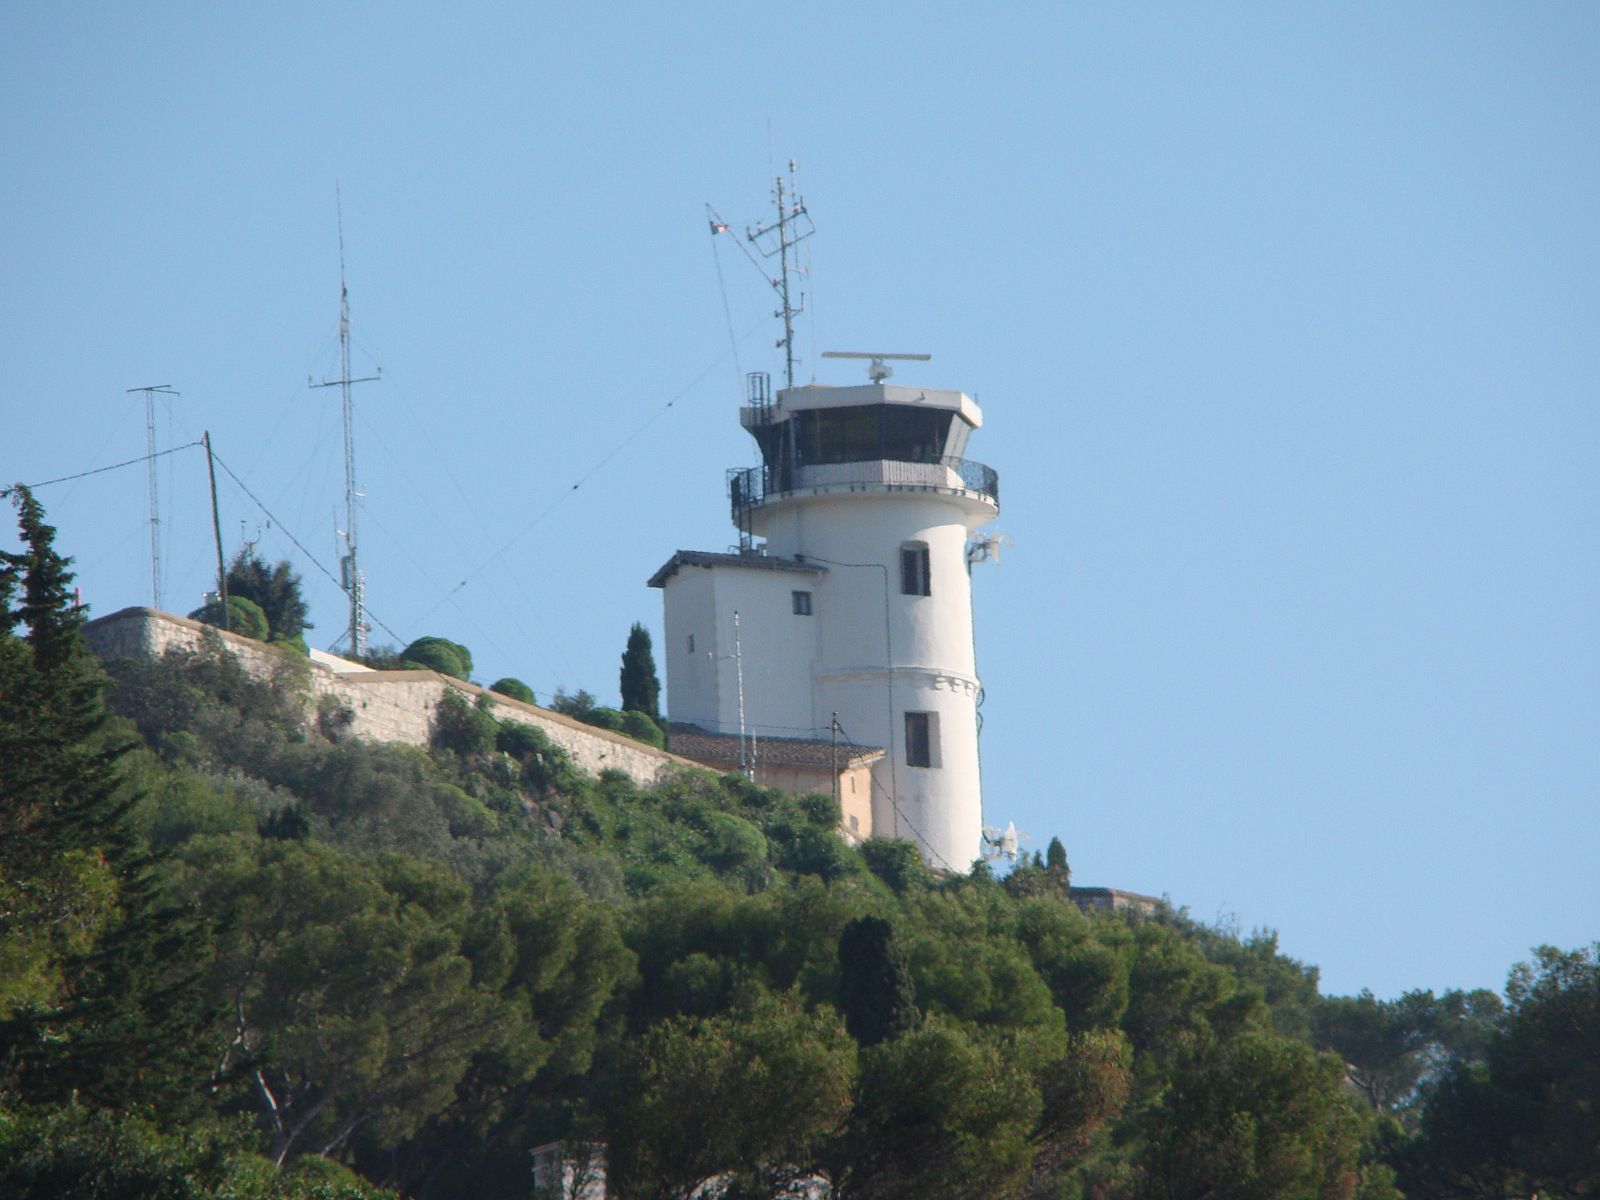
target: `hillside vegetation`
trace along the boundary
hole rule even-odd
[[[432,749],[342,741],[336,722],[304,720],[302,668],[287,656],[277,678],[251,679],[216,642],[154,662],[95,663],[83,647],[68,574],[38,504],[17,488],[23,548],[0,562],[0,1194],[24,1197],[525,1197],[532,1194],[530,1149],[553,1140],[606,1143],[612,1194],[637,1198],[772,1197],[810,1177],[840,1200],[1085,1197],[1125,1199],[1593,1196],[1600,1185],[1600,966],[1593,951],[1540,950],[1505,993],[1321,997],[1316,970],[1279,953],[1274,935],[1205,927],[1170,909],[1147,919],[1081,913],[1069,900],[1064,856],[1023,864],[1008,876],[932,874],[905,842],[843,843],[833,802],[694,771],[649,791],[619,774],[583,777],[535,729],[497,722],[492,706],[444,705]]]

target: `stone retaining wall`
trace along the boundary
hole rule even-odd
[[[705,769],[693,762],[626,737],[431,671],[375,671],[317,653],[309,660],[294,651],[257,642],[190,619],[138,606],[89,622],[83,630],[90,645],[103,660],[123,656],[158,658],[170,649],[197,650],[209,631],[252,673],[264,677],[285,660],[307,667],[312,719],[325,697],[351,712],[348,732],[367,741],[429,745],[437,706],[447,690],[457,691],[472,703],[486,693],[492,701],[496,718],[537,727],[568,754],[574,765],[594,776],[607,769],[622,771],[642,786],[652,786],[687,768]]]

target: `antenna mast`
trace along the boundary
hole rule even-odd
[[[341,559],[341,582],[348,595],[350,606],[350,653],[357,658],[366,650],[363,581],[357,558],[357,520],[359,493],[357,489],[353,433],[353,415],[352,384],[381,379],[381,366],[373,377],[351,378],[348,292],[346,287],[344,246],[342,230],[342,195],[336,181],[336,198],[340,267],[340,378],[316,383],[308,378],[308,388],[340,387],[343,426],[346,505],[345,554]]]
[[[804,312],[805,294],[800,293],[797,301],[792,298],[790,275],[804,273],[797,255],[791,255],[792,250],[816,229],[798,192],[795,161],[790,159],[788,184],[781,174],[776,174],[773,192],[777,213],[776,221],[762,227],[747,230],[747,239],[765,258],[780,257],[778,277],[769,281],[780,296],[781,308],[773,314],[784,321],[784,337],[775,344],[785,352],[785,375],[787,387],[793,388],[796,358],[793,344],[794,318]]]
[[[162,608],[162,579],[159,528],[160,524],[155,412],[155,395],[176,396],[181,395],[169,385],[155,385],[146,387],[126,389],[128,393],[139,392],[144,393],[147,437],[148,491],[149,489],[152,598],[152,607],[158,610]]]

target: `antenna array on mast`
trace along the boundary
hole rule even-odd
[[[791,289],[790,275],[804,273],[797,257],[790,252],[803,240],[816,231],[798,191],[795,160],[790,159],[787,185],[782,174],[774,173],[773,194],[778,219],[764,226],[747,229],[747,239],[766,259],[778,255],[780,268],[777,279],[770,281],[780,297],[781,307],[774,315],[784,320],[784,337],[775,344],[785,352],[785,377],[787,386],[793,388],[796,358],[793,344],[794,318],[804,311],[805,295],[800,291],[797,300]]]
[[[341,557],[341,582],[347,593],[350,605],[350,648],[353,658],[365,653],[367,631],[364,609],[363,581],[357,560],[357,514],[360,495],[357,488],[353,432],[353,415],[352,384],[381,379],[381,366],[373,377],[352,378],[350,358],[350,323],[342,228],[342,196],[336,183],[336,197],[340,266],[340,378],[317,383],[308,378],[308,388],[340,387],[344,446],[346,527],[343,532],[346,554]]]
[[[787,181],[781,174],[774,174],[773,194],[778,218],[767,225],[747,228],[745,243],[736,243],[780,297],[780,308],[773,313],[784,323],[784,335],[774,344],[785,352],[785,386],[794,387],[794,370],[797,360],[793,344],[795,318],[806,310],[804,293],[791,286],[791,275],[806,273],[794,251],[797,245],[815,232],[815,227],[798,192],[796,163],[791,159]],[[706,208],[711,234],[730,233],[729,225],[707,203]],[[753,245],[762,258],[779,257],[779,270],[775,279],[749,249]]]

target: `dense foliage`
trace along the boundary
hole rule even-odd
[[[1146,918],[1079,911],[1059,844],[1004,877],[933,873],[905,842],[843,843],[833,803],[692,770],[648,792],[618,773],[586,778],[535,728],[497,721],[492,700],[442,704],[431,750],[346,740],[306,699],[305,664],[286,657],[269,679],[248,675],[215,637],[195,652],[97,666],[82,648],[66,570],[36,503],[18,491],[23,549],[0,560],[0,1191],[9,1196],[204,1197],[530,1196],[530,1148],[557,1140],[607,1146],[610,1190],[621,1198],[771,1197],[808,1178],[837,1198],[1340,1198],[1435,1197],[1587,1196],[1597,1187],[1600,964],[1595,951],[1547,951],[1513,975],[1504,1007],[1491,993],[1322,998],[1315,971],[1278,953],[1274,937],[1199,925],[1168,909]]]
[[[255,553],[253,547],[245,547],[236,554],[227,571],[228,598],[227,615],[224,619],[221,597],[214,598],[189,617],[256,640],[282,643],[307,653],[303,632],[312,627],[308,619],[309,607],[302,594],[302,580],[286,559],[271,566]]]

